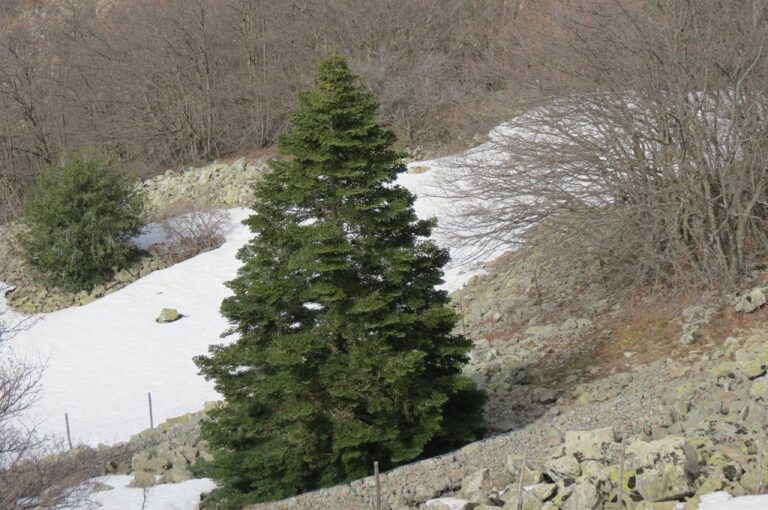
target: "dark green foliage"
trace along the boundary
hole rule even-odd
[[[375,459],[385,469],[477,439],[482,426],[481,409],[485,397],[460,372],[472,343],[453,332],[456,320],[445,292],[434,288],[442,282],[442,267],[448,260],[447,252],[428,240],[434,222],[418,220],[413,210],[414,196],[393,181],[405,169],[392,147],[395,135],[379,127],[375,98],[350,71],[344,59],[334,54],[319,64],[316,88],[300,95],[300,107],[292,117],[292,131],[278,140],[281,152],[293,159],[271,163],[271,170],[258,185],[255,214],[245,221],[256,237],[238,253],[244,264],[229,286],[235,293],[221,305],[237,339],[233,344],[212,346],[209,355],[195,358],[204,376],[215,381],[227,404],[212,412],[202,431],[217,452],[213,461],[205,464],[201,472],[215,479],[221,487],[209,499],[233,508],[253,502],[290,496],[299,492],[369,475]]]
[[[25,201],[19,220],[21,228],[17,239],[25,262],[41,282],[73,291],[89,290],[96,284],[108,279],[115,270],[124,267],[134,249],[128,241],[141,230],[140,217],[143,201],[136,177],[123,171],[117,157],[89,150],[84,150],[64,157],[60,162],[41,169],[36,176],[36,186]]]

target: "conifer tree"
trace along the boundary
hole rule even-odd
[[[446,291],[436,290],[449,255],[428,239],[435,222],[419,220],[413,211],[414,195],[394,181],[405,168],[393,146],[395,135],[378,124],[375,96],[361,84],[342,57],[333,53],[318,65],[315,88],[301,94],[290,131],[277,142],[285,160],[275,161],[257,187],[254,214],[245,222],[256,236],[238,253],[243,265],[229,286],[235,294],[222,302],[222,314],[231,322],[235,343],[211,346],[209,355],[195,358],[200,370],[225,398],[225,404],[211,412],[203,427],[204,435],[216,452],[212,461],[203,464],[202,473],[215,479],[220,487],[210,498],[229,507],[292,495],[299,492],[369,475],[374,459],[387,468],[456,447],[478,437],[483,425],[481,414],[484,395],[460,372],[472,343],[453,332],[456,322]]]

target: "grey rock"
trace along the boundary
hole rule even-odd
[[[767,289],[763,287],[757,287],[759,288],[754,288],[748,293],[737,298],[735,306],[735,311],[749,313],[756,310],[765,304],[767,300],[765,291]]]
[[[567,455],[562,457],[553,459],[548,462],[546,469],[546,473],[551,479],[556,481],[560,480],[575,479],[581,475],[581,468],[577,459],[571,455]]]
[[[580,481],[574,486],[571,494],[562,506],[563,510],[584,510],[597,508],[601,500],[600,494],[595,480],[591,478],[587,478]]]
[[[615,442],[615,434],[612,427],[583,431],[566,431],[565,436],[565,449],[566,453],[575,457],[580,460],[598,460],[603,458],[608,445]]]
[[[156,323],[169,323],[178,320],[182,317],[176,309],[170,308],[165,308],[161,310],[159,315],[156,319]]]

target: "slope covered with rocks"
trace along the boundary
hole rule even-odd
[[[566,305],[560,295],[568,295],[568,282],[536,282],[525,256],[511,254],[489,265],[489,274],[477,277],[455,296],[456,308],[464,314],[464,330],[476,342],[467,371],[490,395],[487,411],[490,438],[468,446],[452,454],[392,470],[380,477],[383,509],[516,509],[518,494],[522,496],[522,508],[530,510],[626,508],[649,509],[699,508],[702,496],[721,490],[737,496],[757,493],[768,470],[763,436],[768,413],[768,334],[765,327],[764,292],[760,286],[741,295],[722,294],[659,296],[628,295],[613,301],[579,290],[581,303]],[[327,489],[279,502],[259,505],[253,509],[370,508],[376,495],[373,477]],[[523,456],[527,459],[522,492],[518,485]]]

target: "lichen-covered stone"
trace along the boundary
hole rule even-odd
[[[565,434],[565,441],[564,445],[566,453],[575,457],[580,461],[587,460],[598,460],[603,458],[608,445],[615,441],[615,435],[612,427],[583,431],[567,431]]]
[[[549,477],[554,481],[578,478],[581,474],[581,468],[577,459],[571,455],[567,455],[562,457],[553,459],[548,462],[546,472]]]
[[[685,438],[671,436],[664,439],[649,442],[637,441],[630,444],[627,449],[628,466],[635,472],[635,490],[641,495],[644,500],[653,502],[677,499],[692,495],[694,491],[692,481],[699,473],[695,449]]]
[[[163,308],[160,313],[156,320],[157,323],[168,323],[176,321],[180,319],[181,315],[176,309],[170,308]]]

